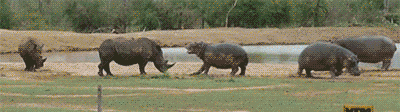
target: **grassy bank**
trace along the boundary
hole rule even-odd
[[[234,43],[242,45],[277,45],[300,44],[309,44],[319,40],[327,40],[361,36],[362,35],[381,35],[388,36],[396,42],[400,42],[399,34],[399,30],[385,27],[309,27],[305,28],[274,29],[269,28],[261,29],[228,28],[201,29],[181,30],[173,30],[153,31],[132,33],[120,34],[106,34],[98,33],[92,34],[55,31],[22,31],[0,30],[0,52],[5,53],[12,53],[17,51],[17,46],[24,38],[31,37],[36,38],[45,44],[44,52],[65,51],[87,51],[96,50],[101,43],[106,39],[118,37],[136,38],[141,37],[147,37],[158,41],[161,46],[166,47],[181,47],[188,43],[202,41],[210,43],[220,43],[225,42]]]
[[[60,77],[51,81],[16,81],[0,78],[1,96],[1,102],[2,106],[0,110],[18,110],[23,111],[27,109],[31,109],[39,111],[44,110],[68,111],[72,110],[81,111],[96,111],[97,105],[97,85],[103,84],[103,110],[114,111],[342,111],[344,105],[359,105],[374,106],[376,111],[394,111],[400,109],[399,96],[399,82],[390,80],[347,80],[344,78],[334,80],[328,79],[314,79],[292,78],[285,79],[277,78],[260,78],[256,77],[234,78],[204,78],[198,77],[186,79],[153,79],[149,77],[115,77],[69,76],[64,77]]]

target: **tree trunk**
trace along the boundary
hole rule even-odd
[[[238,0],[235,0],[235,3],[234,4],[228,12],[226,16],[225,27],[228,28],[228,20],[229,14],[233,9],[235,7]]]
[[[42,0],[39,0],[39,10],[41,14],[42,12]]]

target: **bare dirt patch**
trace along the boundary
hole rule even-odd
[[[312,71],[313,78],[300,77],[297,75],[298,65],[296,64],[289,64],[281,63],[283,64],[261,63],[249,63],[246,72],[246,76],[257,77],[262,77],[283,78],[287,79],[298,78],[312,80],[335,81],[343,82],[347,82],[367,80],[400,80],[400,70],[394,69],[387,71],[381,71],[376,68],[361,68],[362,76],[353,76],[346,72],[341,75],[335,79],[331,79],[331,76],[328,71]],[[12,80],[23,80],[30,79],[28,80],[50,81],[58,77],[87,76],[97,76],[98,69],[97,67],[99,63],[45,63],[45,66],[43,68],[36,70],[39,72],[27,72],[23,71],[25,65],[22,63],[0,63],[0,67],[4,68],[0,72],[1,77],[0,78],[4,78]],[[188,75],[194,72],[201,68],[202,62],[178,62],[175,66],[168,70],[168,72],[171,77],[188,78],[195,78]],[[112,62],[110,65],[111,71],[115,76],[119,76],[123,77],[130,76],[135,76],[139,75],[139,68],[137,64],[130,66],[122,66]],[[209,75],[215,78],[226,78],[231,71],[231,69],[219,69],[211,67]],[[149,63],[145,69],[147,73],[146,77],[156,76],[163,73],[158,71],[152,63]],[[303,70],[303,74],[305,73]]]
[[[270,28],[256,29],[234,28],[224,28],[202,29],[173,30],[169,31],[155,31],[141,32],[122,34],[87,34],[70,32],[54,31],[22,31],[0,30],[1,37],[0,38],[0,52],[15,52],[20,41],[28,37],[36,38],[45,44],[45,51],[53,51],[64,50],[68,51],[85,50],[94,50],[106,39],[118,37],[147,37],[159,41],[161,45],[166,47],[177,46],[183,46],[188,43],[202,41],[212,43],[219,43],[224,42],[235,43],[245,45],[281,44],[308,44],[320,40],[328,40],[334,38],[344,38],[365,35],[381,35],[388,36],[396,42],[400,42],[399,35],[400,35],[399,31],[389,29],[382,27],[303,27],[298,28],[282,29]]]
[[[342,91],[307,91],[305,92],[291,93],[291,95],[299,97],[313,97],[324,94],[336,94],[344,92]]]

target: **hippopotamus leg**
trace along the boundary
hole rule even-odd
[[[312,77],[311,73],[311,69],[305,69],[306,73],[306,77]]]
[[[388,70],[389,66],[390,68],[391,62],[392,57],[385,57],[383,61],[383,64],[381,68],[383,70]]]
[[[232,76],[233,76],[237,73],[239,69],[238,70],[238,66],[234,66],[233,68],[232,66],[232,70],[230,74]]]
[[[299,68],[297,74],[299,76],[303,75],[302,74],[302,72],[304,68],[303,68],[299,66]]]
[[[341,70],[339,70],[334,67],[330,67],[330,70],[331,78],[335,78],[339,76],[339,75],[343,73],[343,71]]]
[[[243,76],[245,75],[246,67],[245,65],[241,65],[240,67],[241,69],[241,73],[238,75]]]
[[[190,75],[190,76],[197,75],[203,72],[204,70],[205,72],[205,74],[208,75],[208,72],[210,68],[210,65],[205,63],[204,63],[200,69],[199,71],[198,69],[198,71],[191,74]]]
[[[147,64],[148,63],[148,59],[144,59],[143,61],[138,63],[139,65],[140,75],[146,75],[145,68],[145,67]]]

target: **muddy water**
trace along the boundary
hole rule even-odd
[[[307,45],[267,45],[263,46],[242,46],[248,54],[250,59],[250,63],[278,63],[297,64],[297,60],[299,55],[303,49],[307,47]],[[56,53],[43,53],[44,56],[48,58],[48,62],[73,63],[83,63],[87,62],[96,63],[100,62],[99,56],[97,51],[90,51],[86,52],[74,52],[66,53],[68,52]],[[164,57],[171,62],[202,62],[199,58],[194,55],[190,55],[186,53],[186,49],[182,47],[177,48],[162,48],[164,53]],[[0,56],[0,62],[23,62],[21,57],[17,54],[5,54]],[[399,51],[397,51],[392,61],[391,68],[400,68],[400,55]],[[380,67],[381,63],[374,64],[360,63],[360,66],[376,67]],[[400,44],[396,44],[397,47],[400,48]]]

